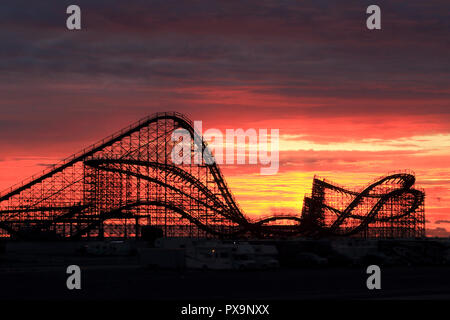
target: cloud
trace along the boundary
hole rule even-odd
[[[168,1],[135,0],[129,1],[77,0],[82,10],[83,31],[70,33],[65,27],[65,8],[73,2],[68,0],[54,1],[3,0],[0,14],[1,26],[0,75],[0,158],[35,156],[36,168],[46,162],[37,158],[59,159],[71,154],[153,112],[172,110],[186,113],[194,120],[203,120],[208,128],[279,128],[282,135],[292,137],[281,153],[281,172],[290,177],[297,170],[312,176],[317,170],[325,175],[335,173],[357,175],[364,179],[369,175],[377,176],[398,168],[414,168],[427,190],[427,211],[436,215],[434,219],[445,219],[443,208],[448,208],[448,150],[448,145],[438,138],[450,134],[450,76],[448,36],[450,30],[449,3],[441,0],[396,2],[379,0],[383,16],[382,32],[368,32],[365,28],[365,9],[370,1],[293,0],[195,1]],[[2,177],[24,174],[22,169],[14,171],[2,163]],[[228,169],[233,173],[259,172],[259,168],[237,167]],[[300,140],[309,142],[310,148],[287,148]],[[371,144],[385,148],[377,151],[369,150]],[[326,150],[340,145],[342,150]]]
[[[443,13],[442,2],[434,7],[415,1],[402,5],[380,4],[386,8],[385,29],[382,33],[369,33],[363,27],[364,5],[356,1],[344,4],[336,4],[329,1],[313,2],[245,1],[241,3],[219,3],[203,0],[194,2],[181,2],[137,1],[122,3],[80,1],[85,27],[81,32],[69,33],[64,27],[65,1],[52,5],[19,1],[5,1],[1,17],[4,25],[1,32],[4,49],[0,54],[0,63],[5,79],[17,78],[26,73],[28,77],[44,78],[48,81],[105,77],[119,79],[128,79],[147,85],[172,88],[194,82],[203,85],[240,86],[246,84],[257,84],[252,93],[279,95],[298,98],[306,96],[341,97],[354,97],[430,98],[443,99],[449,96],[445,65],[448,57],[447,39],[448,19]],[[433,20],[426,14],[432,11]],[[22,10],[24,4],[29,10]]]
[[[447,229],[439,227],[437,228],[428,228],[426,229],[426,233],[427,237],[450,237],[450,233]]]
[[[450,220],[438,220],[433,223],[437,224],[450,224]]]

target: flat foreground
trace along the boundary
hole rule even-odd
[[[283,268],[271,271],[203,271],[187,270],[183,271],[146,269],[131,261],[121,261],[102,258],[101,264],[84,261],[79,263],[82,271],[82,289],[70,291],[66,287],[66,268],[69,264],[60,263],[46,266],[18,265],[5,267],[0,265],[0,281],[1,285],[0,300],[70,300],[74,299],[89,300],[200,300],[241,300],[346,299],[450,299],[450,267],[382,267],[381,290],[367,290],[366,285],[367,275],[364,268],[351,267],[327,268]]]

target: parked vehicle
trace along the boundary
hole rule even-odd
[[[204,239],[174,238],[164,238],[155,241],[155,246],[160,248],[171,249],[182,249],[185,253],[186,267],[194,269],[215,270],[243,270],[266,269],[273,269],[279,267],[279,263],[276,257],[278,254],[276,247],[272,245],[249,244],[248,242],[223,242],[219,240]]]
[[[208,269],[215,270],[227,270],[234,269],[239,270],[254,269],[256,266],[256,262],[252,258],[252,253],[249,248],[242,248],[233,244],[211,243],[207,242],[203,244],[198,244],[194,246],[186,248],[186,264],[188,268],[208,270]]]
[[[242,270],[257,269],[257,263],[255,257],[255,251],[253,246],[247,243],[239,243],[233,244],[232,253],[232,259],[233,269]]]
[[[212,246],[207,244],[193,247],[186,248],[186,264],[187,268],[209,270],[207,269],[216,270],[221,270],[232,269],[232,247],[228,246],[222,246],[216,245]]]

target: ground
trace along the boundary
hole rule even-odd
[[[140,267],[133,258],[102,257],[94,259],[82,259],[78,262],[82,270],[82,289],[70,291],[66,287],[66,267],[74,261],[54,261],[50,264],[19,263],[0,266],[0,300],[172,300],[194,301],[199,300],[281,300],[315,299],[450,299],[450,268],[441,266],[401,267],[382,267],[381,290],[368,290],[366,286],[367,275],[362,267],[285,268],[271,271],[194,271],[156,270]]]

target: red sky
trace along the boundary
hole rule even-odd
[[[194,120],[202,120],[204,129],[271,128],[280,130],[280,172],[273,176],[260,176],[258,167],[238,166],[222,166],[225,176],[245,213],[251,216],[279,212],[300,213],[303,195],[310,190],[314,174],[329,178],[340,184],[363,185],[374,178],[395,170],[410,169],[416,173],[418,186],[425,188],[427,228],[430,235],[450,233],[450,88],[449,4],[445,1],[409,1],[403,4],[381,1],[377,3],[382,9],[382,31],[365,30],[365,8],[371,3],[362,1],[304,1],[202,1],[188,2],[131,1],[118,5],[105,1],[78,1],[83,13],[83,30],[75,33],[65,29],[65,1],[31,4],[27,1],[6,0],[1,9],[0,48],[0,189],[5,188],[75,152],[146,115],[159,111],[181,111]]]

